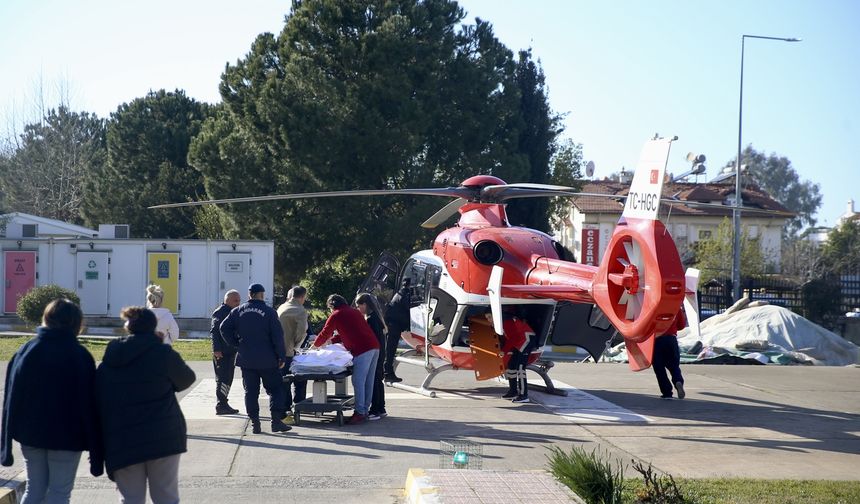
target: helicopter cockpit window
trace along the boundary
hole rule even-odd
[[[426,298],[426,274],[427,264],[411,259],[407,263],[404,269],[401,282],[408,279],[410,281],[411,297],[411,307],[417,306],[425,302]]]

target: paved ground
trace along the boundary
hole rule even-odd
[[[515,405],[497,398],[504,388],[498,382],[476,383],[469,372],[442,374],[433,384],[444,391],[436,400],[387,388],[390,418],[356,427],[340,427],[328,419],[310,419],[287,434],[252,435],[244,418],[215,417],[210,397],[214,395],[214,381],[210,363],[192,363],[199,380],[181,400],[189,424],[189,452],[183,456],[180,472],[181,491],[185,502],[261,502],[269,499],[287,503],[362,502],[399,503],[408,468],[439,468],[449,461],[439,459],[440,439],[451,438],[473,441],[483,446],[483,469],[543,469],[548,446],[601,448],[623,461],[644,460],[673,475],[689,477],[734,476],[738,477],[860,480],[860,373],[860,368],[682,365],[687,382],[687,400],[659,400],[653,372],[631,373],[624,364],[560,364],[550,373],[563,386],[575,387],[567,399],[534,393],[535,404]],[[90,477],[82,464],[72,502],[89,503],[115,502],[117,498],[109,479]],[[419,381],[419,369],[401,369],[401,374],[412,383]],[[19,450],[15,466],[2,475],[20,475],[22,463]],[[234,405],[244,410],[239,393],[234,393]]]

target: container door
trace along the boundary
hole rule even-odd
[[[5,286],[4,309],[5,313],[12,313],[16,312],[18,299],[25,294],[35,286],[36,270],[36,251],[9,251],[4,253]]]
[[[219,289],[218,296],[218,303],[222,301],[226,292],[232,288],[240,292],[242,298],[246,298],[248,286],[252,283],[250,269],[251,262],[250,253],[218,253],[218,285]]]
[[[160,286],[164,292],[163,307],[168,309],[174,314],[179,314],[179,295],[178,291],[180,275],[179,270],[179,253],[148,253],[148,284],[155,284]]]
[[[81,308],[84,315],[106,315],[108,311],[108,286],[109,274],[108,270],[109,256],[108,252],[78,252],[76,256],[76,290],[81,302]]]

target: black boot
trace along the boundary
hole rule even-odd
[[[291,430],[291,427],[282,422],[281,420],[273,419],[271,426],[273,433],[280,432],[285,432]]]
[[[222,404],[218,404],[216,407],[216,415],[223,415],[238,414],[239,410],[231,407],[226,403]]]
[[[251,419],[252,429],[252,433],[256,434],[260,434],[262,432],[261,428],[261,425],[259,419]]]
[[[501,397],[505,399],[510,399],[515,397],[518,395],[517,388],[516,379],[509,379],[509,388],[507,392]]]

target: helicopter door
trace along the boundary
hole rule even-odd
[[[616,332],[600,309],[596,305],[576,303],[563,302],[558,304],[554,323],[547,341],[547,345],[560,346],[577,346],[585,349],[596,362],[605,350],[607,344]]]
[[[397,284],[397,276],[400,269],[400,264],[396,257],[387,252],[383,252],[379,257],[370,270],[370,272],[358,289],[357,294],[365,292],[375,295],[381,307],[385,307],[399,287]]]
[[[474,361],[474,370],[476,379],[480,381],[494,378],[500,376],[504,373],[504,368],[499,339],[491,323],[485,319],[483,315],[477,315],[468,319],[469,329],[470,348]]]
[[[457,314],[458,305],[456,299],[439,287],[433,286],[430,290],[430,306],[432,310],[432,323],[428,338],[433,345],[439,345],[445,342],[452,327],[454,319]]]

